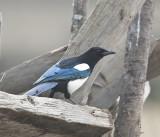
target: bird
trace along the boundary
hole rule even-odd
[[[78,103],[74,101],[71,97],[72,94],[84,84],[93,71],[94,68],[98,61],[103,58],[103,57],[111,54],[115,54],[117,52],[106,50],[100,47],[93,47],[81,55],[79,56],[68,58],[62,60],[57,63],[48,69],[38,80],[33,83],[33,85],[37,85],[36,86],[28,91],[23,95],[26,95],[37,96],[44,92],[45,92],[51,89],[51,91],[49,97],[52,98],[54,97],[54,93],[56,92],[60,92],[63,93],[65,98],[70,100],[72,103],[77,104],[79,104]]]

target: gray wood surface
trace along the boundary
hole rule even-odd
[[[149,56],[150,46],[150,41],[152,28],[154,0],[150,1],[151,0],[146,0],[145,4],[143,6],[139,11],[136,17],[133,21],[129,27],[127,37],[126,46],[126,50],[124,64],[125,71],[122,80],[122,85],[120,95],[120,100],[118,108],[118,114],[117,118],[115,122],[115,128],[114,137],[140,137],[141,135],[141,118],[143,107],[143,101],[145,85],[147,73],[148,60]]]
[[[13,95],[0,91],[0,123],[2,124],[0,128],[0,133],[6,137],[10,136],[15,137],[19,136],[22,137],[27,136],[32,136],[36,137],[41,136],[47,136],[47,134],[58,136],[73,137],[89,137],[87,136],[97,137],[112,129],[113,124],[112,122],[112,118],[108,110],[102,110],[94,107],[74,105],[68,103],[60,100],[48,98],[40,97],[35,97],[20,95]]]

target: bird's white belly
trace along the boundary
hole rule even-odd
[[[80,79],[69,81],[68,86],[67,88],[70,95],[83,85],[88,78],[87,76],[86,78],[82,79]]]

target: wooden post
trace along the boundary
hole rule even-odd
[[[151,35],[152,21],[152,17],[154,1],[147,0],[142,8],[139,12],[134,20],[130,26],[128,32],[126,48],[125,63],[125,73],[123,76],[122,86],[121,90],[120,101],[119,105],[118,116],[115,123],[115,131],[114,136],[117,137],[139,137],[141,133],[141,115],[143,107],[144,85],[145,85],[147,70],[148,60],[149,56],[150,42]]]

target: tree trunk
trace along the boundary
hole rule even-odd
[[[152,22],[153,2],[154,1],[147,0],[143,7],[142,8],[139,12],[134,20],[130,26],[128,32],[126,51],[125,58],[125,73],[123,76],[122,86],[121,91],[119,107],[118,116],[115,123],[115,132],[114,136],[117,137],[139,137],[141,133],[141,116],[143,105],[143,98],[144,86],[146,79],[148,61],[150,44],[150,38]]]

